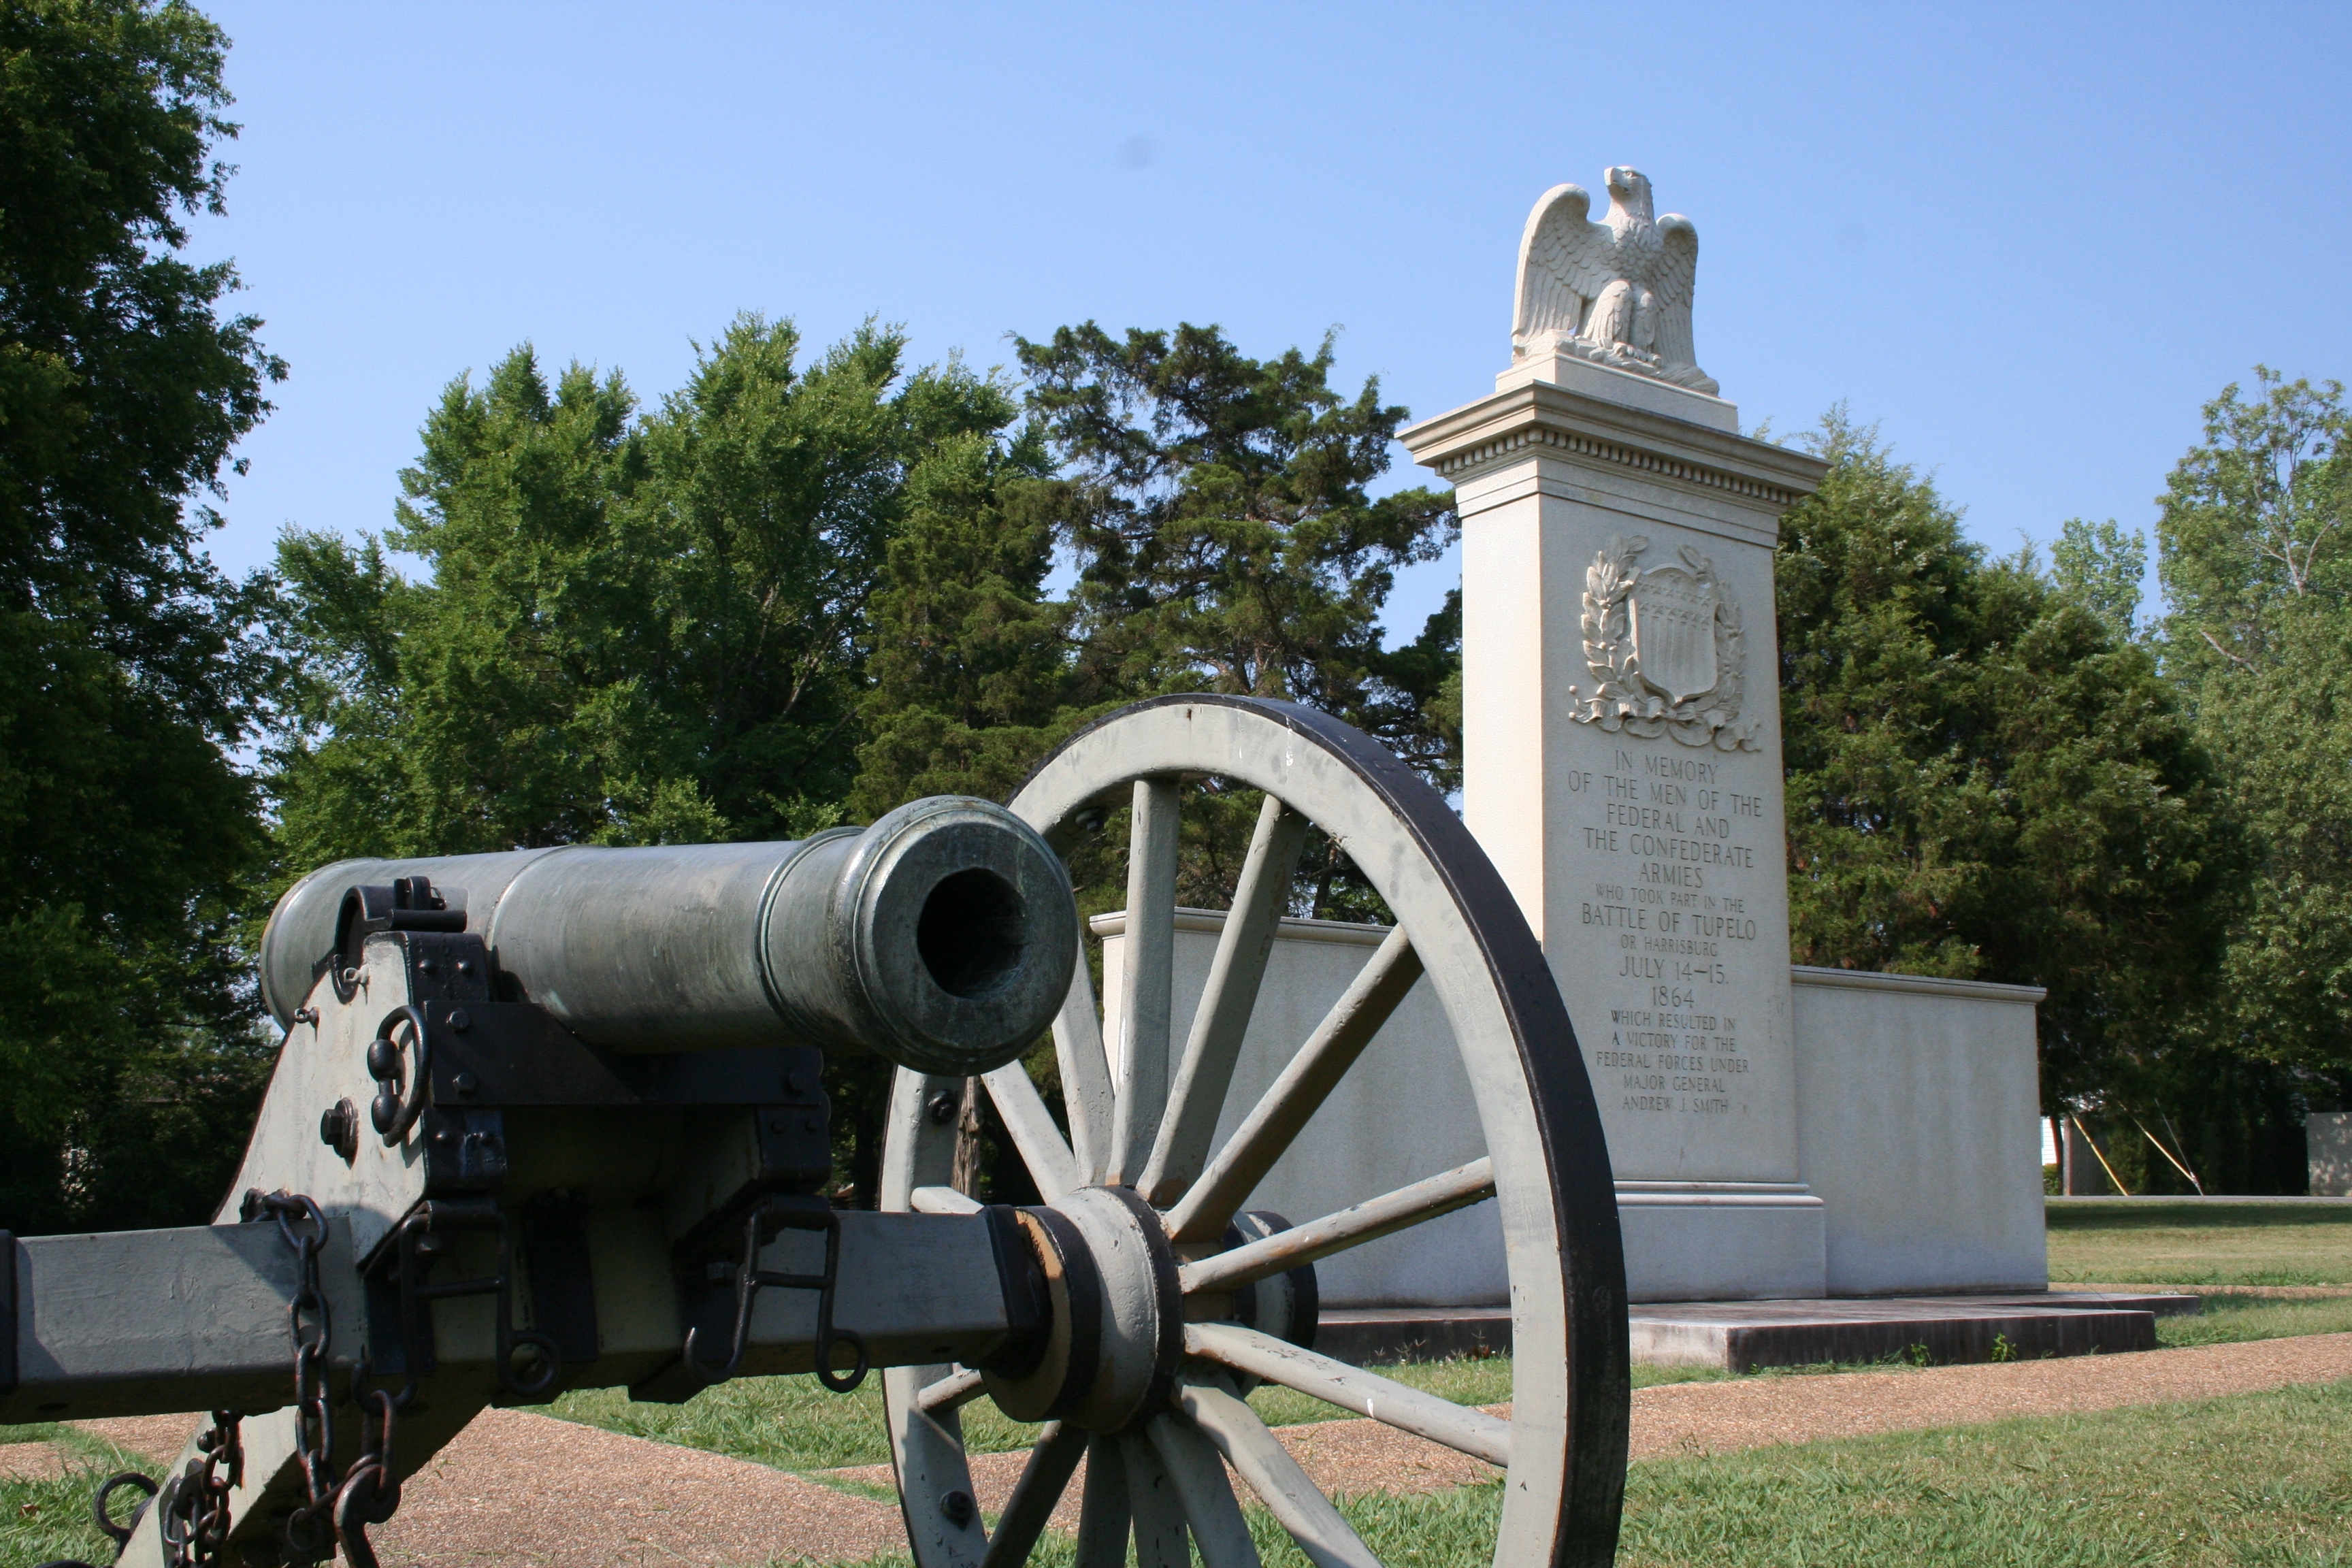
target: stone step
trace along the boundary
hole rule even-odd
[[[2067,1290],[1994,1295],[1859,1298],[1635,1304],[1629,1312],[1629,1346],[1637,1364],[1717,1366],[1727,1370],[1920,1358],[1937,1365],[2154,1350],[2156,1317],[2196,1312],[2196,1295]],[[1508,1353],[1511,1331],[1508,1309],[1503,1307],[1328,1309],[1320,1317],[1316,1347],[1340,1360],[1365,1365]]]

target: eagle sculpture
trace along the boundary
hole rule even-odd
[[[1555,186],[1538,200],[1527,223],[1520,252],[1513,341],[1514,359],[1554,355],[1581,358],[1713,395],[1720,385],[1695,363],[1691,314],[1697,247],[1696,227],[1681,215],[1654,217],[1651,182],[1633,167],[1618,166],[1606,170],[1605,185],[1613,202],[1605,222],[1590,221],[1590,194],[1572,183]]]

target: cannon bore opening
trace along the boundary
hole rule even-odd
[[[992,871],[972,868],[944,878],[929,894],[918,921],[916,938],[919,956],[934,981],[948,994],[969,1000],[986,996],[1005,984],[1019,968],[1023,949],[1023,903],[1014,889]]]

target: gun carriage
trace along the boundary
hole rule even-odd
[[[206,1227],[15,1239],[0,1355],[0,1422],[211,1410],[180,1461],[117,1534],[130,1564],[373,1563],[366,1531],[398,1507],[400,1484],[487,1405],[540,1405],[562,1389],[611,1386],[672,1402],[732,1375],[811,1373],[839,1391],[878,1371],[908,1539],[918,1568],[1007,1568],[1026,1560],[1082,1462],[1080,1568],[1161,1567],[1255,1568],[1258,1557],[1227,1467],[1319,1568],[1377,1568],[1372,1552],[1245,1402],[1261,1382],[1290,1387],[1504,1467],[1493,1558],[1503,1568],[1612,1560],[1624,1471],[1627,1384],[1622,1269],[1610,1166],[1589,1084],[1547,962],[1507,889],[1444,802],[1385,750],[1322,714],[1263,700],[1182,696],[1122,710],[1066,742],[1006,806],[941,797],[798,843],[544,851],[331,865],[289,889],[263,938],[262,987],[286,1040],[231,1198]],[[1507,1252],[1515,1349],[1509,1419],[1444,1400],[1315,1352],[1316,1260],[1481,1201],[1496,1205]],[[1298,1225],[1249,1207],[1250,1196],[1415,983],[1427,977],[1475,1091],[1487,1157]],[[1254,1107],[1227,1108],[1236,1062],[1309,826],[1330,835],[1397,917],[1394,930]],[[1181,792],[1208,779],[1264,799],[1197,1011],[1171,1017]],[[824,1052],[859,1047],[896,1063],[878,1210],[834,1209]],[[1061,855],[1129,807],[1127,955],[1108,1042]],[[986,1205],[950,1186],[960,1095],[981,1081],[1043,1202]],[[958,1410],[982,1397],[1041,1430],[993,1526],[977,1509]],[[1063,1095],[1058,1115],[1019,1060],[1050,1029]]]

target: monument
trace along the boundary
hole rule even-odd
[[[1614,1169],[1632,1298],[1664,1301],[2042,1289],[2044,1280],[2033,988],[1790,967],[1773,567],[1781,517],[1817,486],[1825,466],[1808,454],[1740,435],[1738,410],[1698,363],[1692,324],[1698,235],[1688,218],[1655,216],[1649,180],[1622,166],[1608,170],[1605,220],[1581,187],[1557,185],[1536,203],[1520,244],[1509,361],[1490,395],[1404,430],[1403,443],[1455,489],[1464,538],[1464,817],[1517,897],[1552,963],[1599,1099]],[[1476,1155],[1476,1122],[1434,1005],[1418,994],[1383,1032],[1358,1076],[1352,1135],[1301,1147],[1276,1173],[1276,1197],[1307,1213]],[[1363,1247],[1325,1284],[1327,1303],[1361,1307],[1494,1301],[1503,1276],[1489,1223],[1470,1210],[1401,1246]],[[1381,932],[1286,922],[1267,980],[1298,1018],[1253,1026],[1235,1083],[1269,1079]],[[1179,931],[1178,1016],[1199,993],[1221,918],[1203,911]],[[1116,965],[1119,918],[1095,921]]]
[[[1816,486],[1824,466],[1812,457],[1739,435],[1737,409],[1696,364],[1690,322],[1698,237],[1685,217],[1654,217],[1649,180],[1622,166],[1608,170],[1609,221],[1591,221],[1585,191],[1561,184],[1538,200],[1520,245],[1512,361],[1491,396],[1402,433],[1415,458],[1454,483],[1464,533],[1464,813],[1550,953],[1606,1117],[1627,1243],[1654,1288],[1676,1296],[1811,1296],[1826,1289],[1823,1206],[1799,1173],[1772,567],[1780,516]]]

